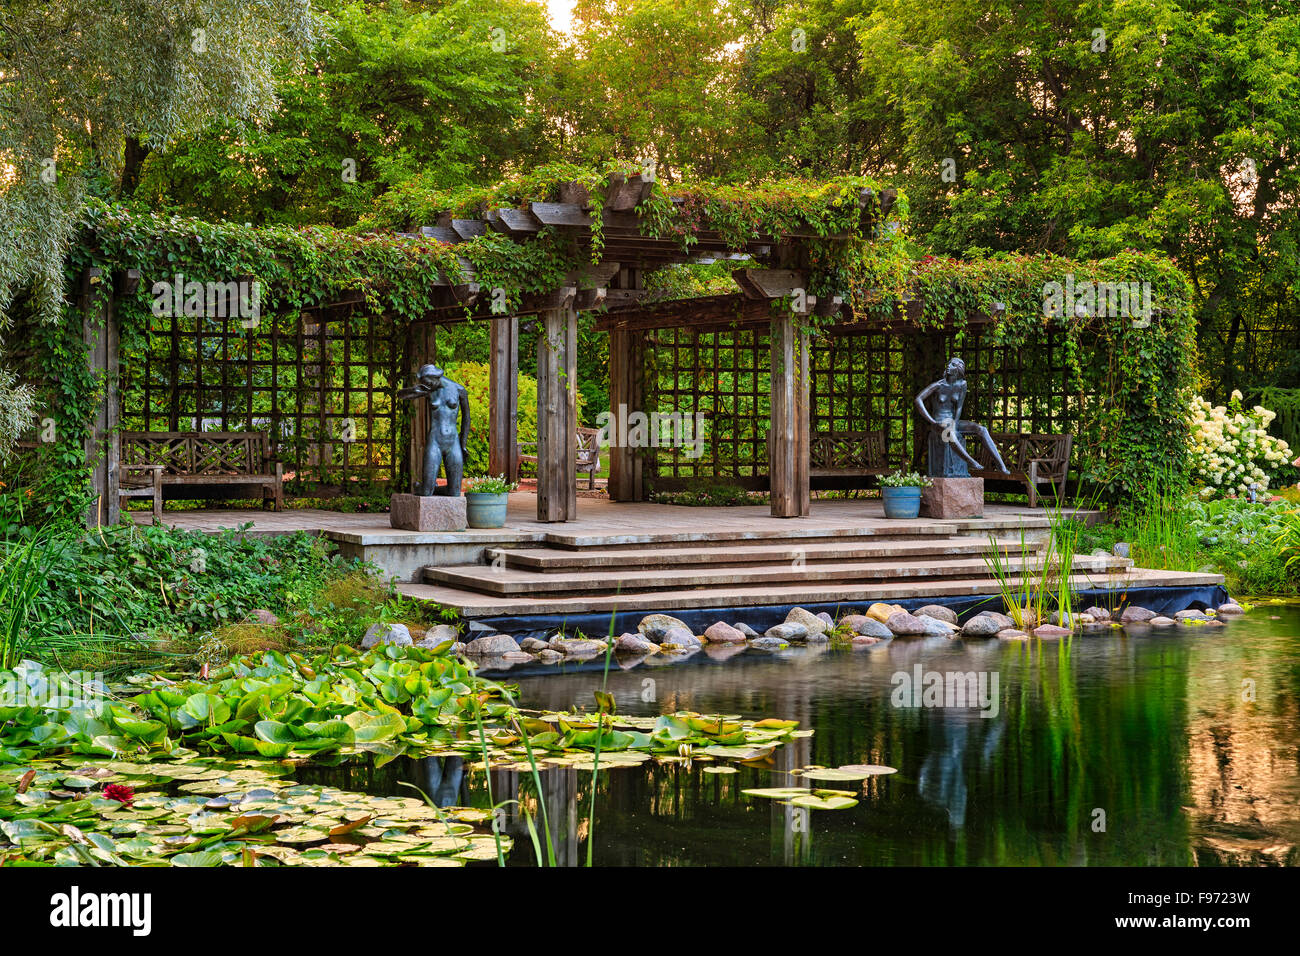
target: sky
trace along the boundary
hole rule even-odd
[[[548,9],[549,18],[554,29],[567,33],[571,24],[572,11],[576,0],[542,0]]]

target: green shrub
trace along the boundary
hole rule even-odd
[[[292,611],[300,594],[308,592],[330,579],[346,574],[353,566],[330,555],[328,542],[302,532],[292,535],[255,538],[230,529],[216,534],[177,530],[161,525],[141,526],[128,523],[94,532],[69,534],[60,537],[61,557],[49,570],[28,618],[35,641],[67,635],[138,634],[160,629],[202,630],[240,622],[254,609],[265,608],[279,615]]]
[[[768,496],[763,493],[749,491],[740,486],[710,479],[693,479],[680,491],[654,491],[651,495],[651,500],[658,503],[692,506],[714,507],[761,504],[768,502]]]
[[[1216,566],[1227,578],[1230,589],[1252,593],[1286,594],[1300,592],[1300,561],[1288,567],[1289,555],[1288,534],[1294,523],[1295,509],[1283,502],[1252,504],[1239,499],[1188,503],[1183,512],[1189,531]]]
[[[1127,541],[1131,547],[1130,555],[1139,567],[1187,571],[1211,571],[1224,574],[1231,592],[1286,595],[1300,593],[1300,559],[1291,560],[1300,554],[1300,510],[1286,501],[1252,504],[1242,498],[1204,501],[1167,495],[1143,508],[1126,511],[1114,523],[1089,528],[1083,535],[1081,549],[1109,548],[1117,541]]]

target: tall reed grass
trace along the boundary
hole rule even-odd
[[[34,611],[39,596],[46,582],[48,570],[58,558],[64,547],[62,539],[41,532],[28,539],[8,544],[0,543],[0,669],[10,669],[38,643],[40,636]]]
[[[1021,630],[1032,621],[1041,622],[1049,611],[1055,610],[1066,616],[1074,613],[1075,595],[1073,580],[1077,555],[1085,527],[1076,507],[1067,509],[1058,495],[1053,504],[1043,509],[1048,521],[1048,529],[1037,552],[1031,554],[1031,545],[1040,543],[1029,537],[1023,525],[1020,529],[1019,557],[1014,557],[1000,546],[995,535],[989,534],[990,546],[985,555],[985,563],[996,583],[1007,614]]]
[[[1196,571],[1199,565],[1198,557],[1199,543],[1196,536],[1190,529],[1185,507],[1186,490],[1166,475],[1153,478],[1129,504],[1126,525],[1131,547],[1130,555],[1138,566],[1161,570]]]

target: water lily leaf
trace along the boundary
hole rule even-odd
[[[418,866],[451,867],[464,867],[464,861],[455,857],[435,856],[403,855],[398,858],[401,862],[414,864]]]
[[[181,706],[178,712],[178,718],[189,717],[192,721],[191,726],[199,724],[220,724],[229,719],[231,712],[230,706],[215,694],[205,693],[196,693],[189,696]]]
[[[672,716],[662,715],[657,719],[652,733],[653,737],[665,737],[675,740],[680,740],[690,736],[692,732],[690,726],[684,721]]]
[[[242,834],[250,834],[262,832],[271,828],[277,821],[278,817],[274,815],[251,813],[244,813],[230,820],[231,835]]]
[[[399,714],[392,712],[376,715],[356,711],[347,715],[343,720],[352,728],[356,744],[372,743],[390,740],[406,731],[406,722]]]
[[[258,739],[253,741],[253,745],[258,753],[265,757],[271,757],[276,758],[286,756],[292,748],[292,745],[288,743],[272,743]]]
[[[734,734],[743,730],[743,726],[738,722],[727,721],[722,718],[708,718],[692,717],[687,719],[687,723],[690,729],[697,732],[715,736]]]
[[[757,722],[752,725],[754,729],[769,730],[781,730],[792,729],[798,726],[799,721],[795,720],[784,720],[772,718],[768,718]]]
[[[206,850],[192,853],[179,853],[170,857],[168,861],[172,866],[187,867],[210,867],[222,865],[223,857],[221,852],[213,850]]]
[[[790,801],[791,805],[810,809],[829,810],[847,809],[857,805],[858,801],[852,797],[840,795],[820,795],[816,793],[809,793],[804,795],[796,797]]]
[[[369,821],[373,819],[372,815],[367,813],[358,817],[357,819],[336,826],[329,830],[329,837],[339,837],[350,833],[366,825]]]
[[[761,798],[786,800],[811,793],[807,788],[787,787],[785,788],[755,788],[742,790],[742,794]]]
[[[473,846],[455,855],[456,859],[468,861],[492,861],[498,858],[497,848],[494,844],[489,843]],[[503,851],[506,849],[503,842]]]
[[[864,779],[871,774],[855,770],[823,768],[812,770],[806,770],[801,774],[805,778],[814,780],[835,781],[854,781]]]
[[[852,773],[859,773],[864,776],[893,774],[898,772],[896,768],[880,765],[845,765],[838,768],[840,771]]]
[[[146,720],[118,717],[114,719],[114,724],[119,731],[126,736],[142,740],[151,745],[158,745],[165,739],[167,732],[167,726],[159,721]]]
[[[701,749],[698,753],[710,756],[745,761],[758,759],[770,755],[775,749],[773,745],[761,746],[730,746],[712,745]]]

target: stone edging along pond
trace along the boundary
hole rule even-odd
[[[815,613],[801,607],[790,608],[784,621],[759,632],[744,622],[716,621],[697,634],[681,619],[665,614],[647,614],[634,632],[626,632],[612,639],[612,650],[623,669],[653,657],[665,663],[683,659],[707,647],[729,647],[773,651],[801,644],[871,645],[897,638],[945,637],[950,639],[1055,640],[1076,635],[1099,635],[1111,629],[1222,628],[1226,619],[1245,614],[1247,608],[1231,599],[1215,608],[1187,608],[1167,617],[1135,604],[1116,611],[1094,604],[1077,613],[1043,612],[1041,618],[1031,609],[1015,609],[1011,615],[984,609],[961,624],[955,610],[935,603],[909,611],[897,604],[873,603],[862,613],[850,611],[836,619],[824,611]],[[580,662],[609,653],[610,637],[567,636],[562,629],[548,638],[526,637],[518,640],[509,634],[486,634],[451,646],[453,651],[479,663],[484,670],[502,670],[518,664]],[[382,643],[409,644],[414,640],[405,625],[375,624],[361,645],[368,648]],[[430,629],[417,646],[430,646],[459,636],[449,624]]]

